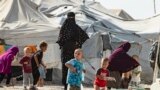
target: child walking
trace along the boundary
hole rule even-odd
[[[27,47],[25,47],[24,50],[24,55],[20,61],[20,64],[22,64],[23,70],[23,82],[24,90],[27,90],[27,86],[29,81],[30,81],[29,85],[31,89],[33,86],[33,79],[32,72],[31,61],[31,57],[32,53],[31,52],[31,48]]]
[[[43,67],[47,67],[42,63],[43,53],[44,52],[48,49],[47,48],[48,44],[47,43],[43,41],[44,42],[41,42],[39,46],[40,50],[38,50],[34,55],[33,54],[31,58],[32,70],[33,78],[33,82],[34,90],[36,88],[36,84],[38,83],[40,76],[39,68],[40,68],[42,64]]]
[[[101,68],[99,68],[96,74],[96,78],[94,82],[94,90],[107,90],[106,85],[107,87],[107,80],[111,80],[115,81],[115,79],[111,77],[109,77],[109,70],[107,68],[109,64],[109,59],[107,58],[103,58],[101,61]]]
[[[66,67],[68,67],[67,82],[67,83],[69,86],[69,90],[81,90],[82,80],[83,76],[82,75],[83,71],[85,73],[84,65],[81,60],[82,60],[83,56],[83,53],[81,49],[76,49],[74,52],[74,57],[76,58],[69,60],[71,61],[69,61],[65,63]]]
[[[140,75],[142,71],[142,68],[139,64],[139,66],[132,70],[132,76],[131,80],[129,84],[129,90],[133,90],[131,89],[133,88],[139,87],[139,85],[141,81]],[[131,56],[138,62],[139,61],[139,57],[136,55]]]

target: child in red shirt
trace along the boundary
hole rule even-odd
[[[107,87],[107,80],[116,80],[114,78],[110,77],[109,76],[109,70],[107,68],[109,64],[109,59],[107,58],[103,58],[101,61],[101,68],[99,68],[96,74],[96,78],[94,82],[94,90],[101,90],[99,89],[103,90],[107,90],[106,85]]]
[[[22,64],[23,70],[23,82],[24,90],[27,90],[27,84],[30,80],[30,87],[31,89],[33,87],[32,83],[33,85],[33,78],[32,73],[31,60],[31,53],[32,55],[31,50],[29,47],[25,47],[24,50],[24,55],[20,61],[20,64]]]

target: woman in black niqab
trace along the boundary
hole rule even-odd
[[[82,44],[89,38],[87,34],[76,24],[75,19],[75,14],[73,12],[69,12],[67,15],[67,19],[64,22],[61,28],[58,39],[57,43],[59,44],[61,50],[61,54],[62,70],[62,83],[65,87],[65,90],[67,89],[66,78],[68,69],[67,68],[65,65],[66,62],[73,58],[74,58],[74,50],[78,48],[81,48]]]

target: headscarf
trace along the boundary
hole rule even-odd
[[[128,42],[124,42],[123,44],[118,47],[118,48],[114,50],[112,54],[111,54],[109,58],[110,60],[109,66],[108,69],[112,71],[114,71],[127,72],[135,68],[140,64],[130,56],[126,53],[129,51],[129,50],[131,46],[132,45]]]
[[[20,51],[19,50],[17,46],[12,46],[11,48],[7,50],[8,54],[11,54],[15,56],[16,55],[18,55],[16,54]]]
[[[63,45],[67,42],[77,42],[80,48],[82,45],[86,40],[87,39],[89,38],[87,34],[76,24],[75,19],[75,14],[73,12],[69,12],[67,15],[67,18],[64,22],[61,28],[58,39],[57,43],[59,44],[60,48],[64,46]]]
[[[15,57],[16,55],[19,51],[18,47],[17,46],[13,46],[9,49],[5,52],[5,53],[0,56],[0,73],[6,74],[11,73],[11,63],[14,59],[14,55]]]
[[[121,48],[126,52],[128,52],[131,46],[132,45],[128,42],[124,42],[123,44],[118,47]]]

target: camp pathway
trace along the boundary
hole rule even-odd
[[[43,87],[38,87],[38,90],[64,90],[63,86],[61,85],[54,85],[48,84]],[[4,85],[4,88],[0,88],[0,90],[23,90],[23,86],[21,84],[17,84],[17,85],[9,87],[5,87]],[[150,85],[142,84],[141,85],[141,86],[146,89],[138,89],[139,90],[150,90],[149,87],[150,89]],[[84,87],[82,90],[94,90],[92,86],[89,87],[85,86]],[[113,90],[128,90],[126,89],[110,89]],[[136,90],[137,90],[137,89],[133,89]]]
[[[63,90],[65,89],[61,87],[63,86],[45,86],[43,87],[39,87],[38,90]],[[0,90],[23,90],[23,87],[21,86],[15,86],[13,87],[8,87],[0,88]],[[93,87],[85,87],[81,90],[94,90]],[[123,90],[121,89],[110,89],[113,90]],[[125,90],[127,89],[122,89]]]
[[[38,90],[65,90],[61,87],[63,86],[46,86],[42,87],[38,87]],[[0,90],[23,90],[23,86],[16,86],[12,87],[8,87],[0,88]],[[94,90],[93,87],[84,87],[83,90]],[[126,89],[110,89],[113,90],[128,90]],[[149,89],[138,89],[139,90],[151,90]],[[136,89],[134,89],[134,90],[138,90]]]
[[[54,86],[50,86],[38,87],[38,90],[65,90],[61,87],[63,86],[59,86],[58,85]],[[13,87],[8,87],[0,88],[0,90],[23,90],[23,86],[13,86],[15,87],[11,86]],[[88,88],[90,87],[86,87],[82,90],[93,90],[93,88],[92,87]]]
[[[64,90],[62,86],[58,85],[56,85],[50,86],[49,85],[42,87],[38,87],[38,90]],[[13,86],[15,87],[11,86],[13,87],[8,87],[0,88],[0,90],[23,90],[23,86]],[[84,87],[83,90],[94,90],[93,87]],[[126,89],[110,89],[113,90],[128,90]],[[151,90],[149,88],[147,89],[138,89],[139,90]],[[136,89],[134,89],[134,90],[138,90]]]

